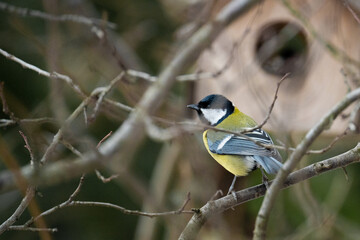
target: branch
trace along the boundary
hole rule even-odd
[[[261,184],[236,192],[236,200],[231,194],[214,201],[210,201],[196,212],[180,235],[179,239],[184,240],[196,239],[196,235],[207,220],[214,215],[225,211],[233,207],[265,195],[266,189],[265,184]],[[282,184],[279,189],[283,189],[300,182],[322,174],[332,170],[345,167],[350,164],[360,162],[360,143],[356,147],[340,155],[318,162],[296,171],[290,174]],[[274,182],[268,182],[272,186]]]
[[[257,125],[258,126],[252,127],[254,128],[247,129],[244,131],[241,132],[244,133],[250,132],[263,127],[267,122],[270,118],[272,111],[275,105],[275,103],[278,97],[278,93],[280,86],[285,79],[287,79],[290,74],[291,73],[286,73],[280,80],[277,84],[277,85],[274,96],[273,100],[270,106],[267,114],[265,118],[262,123]]]
[[[18,7],[8,4],[9,3],[0,2],[0,10],[7,11],[7,12],[17,14],[23,17],[33,17],[40,18],[45,20],[52,21],[66,22],[66,21],[78,23],[90,26],[97,25],[104,25],[109,28],[114,29],[116,29],[116,24],[111,22],[106,21],[101,19],[89,18],[84,16],[71,14],[57,15],[50,14],[45,12],[42,12],[38,10],[34,10],[26,8]]]
[[[119,75],[114,78],[108,85],[109,86],[104,87],[102,91],[99,94],[98,99],[95,106],[93,113],[90,117],[89,120],[90,122],[94,121],[99,111],[101,105],[104,99],[105,95],[109,93],[119,82],[123,77],[125,73],[122,71]]]
[[[9,227],[15,223],[25,210],[30,203],[33,198],[35,194],[35,188],[33,187],[28,187],[25,196],[22,200],[20,204],[12,215],[5,221],[0,225],[0,235],[5,231],[9,229]]]
[[[39,74],[48,78],[53,78],[58,79],[63,81],[76,91],[75,92],[81,96],[82,98],[86,97],[85,93],[81,90],[79,86],[68,76],[54,72],[51,73],[37,67],[20,59],[13,55],[1,49],[0,50],[0,54],[7,58],[8,59],[17,63],[21,65],[23,68],[31,70]]]
[[[223,66],[218,70],[214,72],[199,72],[191,74],[182,75],[176,76],[176,80],[181,82],[192,81],[196,81],[204,79],[216,78],[223,74],[231,65],[233,63],[235,55],[235,51],[238,47],[239,43],[236,41],[233,45],[230,56]],[[153,76],[145,72],[138,71],[130,69],[126,70],[126,74],[134,78],[138,78],[151,82],[155,82],[159,79],[157,78],[159,77]],[[247,33],[249,32],[245,32],[245,34]]]
[[[22,225],[12,226],[8,226],[8,229],[4,230],[18,230],[41,231],[49,231],[54,232],[58,229],[48,228],[34,228],[28,227],[39,219],[51,214],[58,210],[63,208],[77,206],[98,207],[102,207],[111,208],[119,211],[125,214],[131,215],[144,216],[152,218],[154,217],[174,215],[185,213],[190,214],[194,213],[191,211],[184,210],[186,206],[190,200],[190,193],[188,193],[186,198],[182,206],[177,210],[165,212],[155,213],[144,212],[136,210],[130,210],[115,204],[103,202],[85,201],[74,201],[74,199],[79,193],[84,182],[84,173],[81,177],[78,185],[74,191],[66,201],[47,210],[35,217],[30,219],[26,223]],[[0,228],[1,231],[1,225]]]
[[[25,119],[19,119],[15,120],[11,119],[0,119],[0,127],[5,127],[14,125],[18,123],[23,124],[36,124],[53,123],[57,123],[57,120],[53,118],[45,117],[41,118],[37,118]]]
[[[296,166],[306,152],[309,147],[320,134],[326,129],[331,127],[332,123],[339,114],[353,102],[360,98],[360,87],[351,92],[346,95],[345,98],[336,105],[309,131],[301,142],[296,148],[277,175],[273,183],[268,190],[258,214],[255,225],[254,234],[254,239],[264,239],[268,220],[270,212],[273,207],[277,195],[283,183],[285,182],[286,178],[290,173]]]
[[[20,134],[24,140],[25,144],[25,146],[24,146],[28,151],[30,155],[30,164],[33,165],[34,165],[34,156],[30,146],[28,142],[28,140],[24,133],[21,131],[19,131]]]
[[[8,230],[11,231],[9,230],[16,231],[23,231],[40,232],[49,232],[54,233],[58,231],[57,228],[40,228],[28,227],[13,225],[15,226],[10,226]]]
[[[46,163],[49,158],[50,154],[52,154],[54,150],[63,137],[63,134],[65,130],[70,124],[72,122],[82,113],[84,108],[88,106],[88,105],[93,99],[93,97],[98,96],[98,100],[95,107],[94,112],[94,114],[90,117],[95,118],[98,111],[98,109],[104,98],[105,94],[106,94],[112,89],[114,85],[120,81],[123,76],[123,72],[122,72],[112,80],[108,86],[94,89],[90,96],[85,98],[69,117],[66,119],[64,124],[58,131],[53,138],[53,139],[50,145],[49,145],[40,161],[41,165],[42,164]]]

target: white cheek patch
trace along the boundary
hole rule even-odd
[[[215,125],[219,120],[225,116],[226,112],[226,110],[224,109],[201,109],[202,112],[205,119],[209,121],[211,125]]]

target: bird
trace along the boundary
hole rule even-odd
[[[269,144],[273,145],[273,141],[267,132],[260,128],[256,128],[257,124],[251,117],[243,113],[228,99],[222,95],[216,94],[212,94],[205,97],[196,104],[187,105],[187,107],[196,111],[201,122],[209,126],[203,133],[203,140],[205,147],[210,155],[221,165],[228,171],[234,175],[232,183],[227,194],[232,193],[236,200],[234,187],[237,177],[246,176],[251,172],[260,168],[263,182],[268,189],[268,179],[264,171],[269,174],[276,174],[282,167],[282,159],[277,149],[273,148],[267,148],[262,145]]]

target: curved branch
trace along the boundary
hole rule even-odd
[[[178,239],[184,240],[195,239],[197,234],[202,226],[208,219],[214,215],[227,210],[228,209],[246,202],[260,197],[264,195],[266,191],[265,187],[263,184],[252,187],[236,192],[236,200],[231,194],[214,201],[210,201],[195,213]],[[338,168],[342,168],[353,163],[360,162],[360,142],[356,147],[340,155],[313,164],[292,173],[287,177],[280,187],[280,189],[283,189],[300,182]]]

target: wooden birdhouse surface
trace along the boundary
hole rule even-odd
[[[341,1],[335,0],[322,1],[298,0],[287,1],[290,5],[278,0],[268,0],[251,10],[232,24],[201,57],[198,63],[200,70],[206,72],[215,72],[223,68],[231,58],[229,64],[219,76],[212,79],[203,79],[198,82],[196,88],[196,98],[199,99],[211,93],[218,93],[227,96],[242,111],[251,116],[258,122],[262,122],[266,115],[273,99],[277,84],[285,73],[290,72],[291,76],[283,82],[280,88],[277,101],[270,119],[264,127],[273,131],[304,132],[308,130],[338,102],[346,95],[350,87],[354,88],[355,84],[351,82],[350,73],[359,76],[360,48],[360,25]],[[343,132],[349,120],[339,117],[327,132],[333,134]],[[351,58],[356,63],[349,63],[345,56]],[[337,47],[334,52],[332,46]]]

